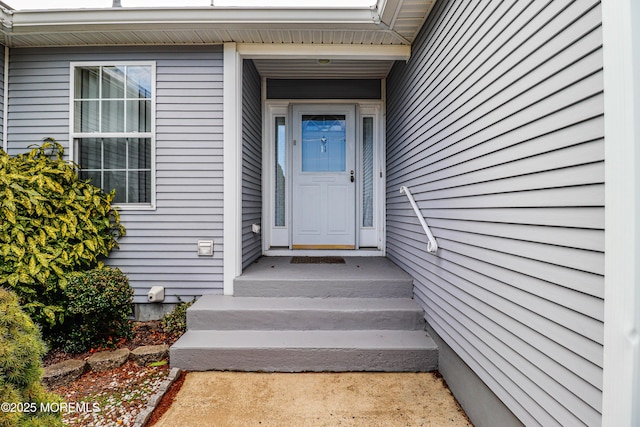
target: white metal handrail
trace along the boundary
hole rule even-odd
[[[423,228],[429,240],[427,244],[427,251],[431,253],[436,253],[438,248],[437,242],[429,227],[419,209],[410,190],[405,186],[400,186],[400,193],[406,194],[409,201],[415,212],[417,217]]]

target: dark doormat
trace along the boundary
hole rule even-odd
[[[303,256],[293,256],[290,263],[295,264],[344,264],[345,262],[344,258],[339,256],[321,256],[317,257]]]

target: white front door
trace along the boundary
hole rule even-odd
[[[355,214],[356,210],[355,159],[355,107],[351,105],[298,105],[293,108],[293,183],[292,249],[355,249]]]

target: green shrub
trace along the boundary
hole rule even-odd
[[[23,312],[19,305],[17,296],[12,292],[0,287],[0,344],[0,402],[14,404],[14,409],[20,409],[19,405],[29,404],[27,411],[4,410],[0,411],[0,427],[11,426],[62,426],[60,413],[40,412],[41,404],[61,402],[60,398],[54,394],[46,392],[41,383],[42,370],[41,365],[41,358],[45,352],[45,347],[39,335],[39,330],[27,314]]]
[[[95,268],[117,245],[116,239],[125,234],[124,226],[120,225],[118,213],[111,206],[115,192],[107,194],[87,181],[79,180],[77,166],[64,160],[64,148],[52,139],[47,139],[40,147],[32,149],[29,153],[11,157],[0,149],[0,285],[8,286],[16,292],[25,311],[41,326],[54,326],[63,322],[64,310],[61,303],[68,273]]]
[[[132,308],[133,289],[129,285],[127,277],[118,269],[104,267],[84,272],[76,273],[71,276],[64,292],[66,299],[66,313],[64,322],[55,335],[49,337],[53,344],[68,352],[78,353],[102,346],[108,346],[123,338],[130,338],[132,334],[131,322],[129,320]]]
[[[187,302],[181,301],[175,306],[173,310],[165,315],[162,320],[162,327],[165,333],[174,338],[178,338],[185,333],[187,328],[186,321],[186,310],[196,301],[195,298],[191,301]]]

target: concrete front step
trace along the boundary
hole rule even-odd
[[[336,297],[345,298],[410,298],[412,294],[412,281],[352,280],[346,281],[310,279],[297,281],[287,281],[283,280],[273,281],[262,280],[258,281],[251,281],[244,279],[236,279],[234,286],[234,295],[240,297],[299,297],[322,298]]]
[[[187,323],[190,330],[340,330],[423,330],[425,324],[422,310],[414,300],[406,298],[289,298],[239,297],[216,295],[203,295],[187,312]]]
[[[424,313],[413,299],[412,277],[385,258],[367,258],[345,257],[345,264],[290,264],[291,257],[263,257],[248,267],[234,282],[234,296],[204,296],[186,311],[188,331],[170,349],[171,366],[187,370],[225,370],[299,372],[310,371],[370,371],[415,372],[437,369],[438,352],[436,344],[424,330]]]
[[[373,257],[369,258],[345,257],[345,264],[290,264],[290,257],[263,257],[246,269],[243,274],[234,280],[234,295],[238,297],[301,297],[324,298],[330,297],[345,298],[413,298],[413,285],[411,277],[386,258]]]
[[[325,371],[345,372],[350,371],[419,372],[437,369],[438,351],[435,342],[423,331],[384,331],[378,330],[362,331],[290,331],[239,330],[233,331],[199,331],[189,330],[171,347],[170,354],[171,366],[193,371],[220,370],[286,372]]]

